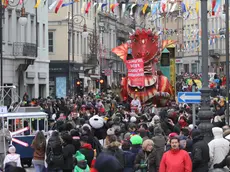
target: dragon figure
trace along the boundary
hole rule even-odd
[[[126,63],[128,53],[128,49],[132,50],[132,59],[142,58],[144,63],[144,86],[138,86],[132,85],[132,83],[128,77],[123,78],[121,82],[122,88],[121,95],[125,97],[132,99],[138,97],[142,104],[146,105],[150,105],[154,104],[158,107],[166,106],[168,101],[173,94],[173,90],[169,82],[168,78],[163,75],[160,71],[155,71],[155,65],[160,57],[162,52],[166,46],[175,43],[172,41],[166,41],[162,42],[162,47],[159,47],[158,35],[150,30],[141,29],[143,30],[138,29],[134,33],[130,35],[130,41],[119,46],[113,49],[112,52],[116,54]]]

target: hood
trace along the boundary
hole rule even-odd
[[[18,162],[16,161],[20,159],[20,155],[18,154],[9,154],[4,158],[9,161],[6,162],[12,162],[10,161],[16,162]]]
[[[163,132],[161,128],[159,127],[155,127],[154,130],[154,135],[157,136],[162,135]]]
[[[115,149],[120,147],[121,145],[121,143],[116,141],[114,142],[113,142],[107,145],[107,148],[110,149]]]
[[[191,134],[192,138],[192,139],[194,143],[200,140],[203,140],[204,136],[202,135],[200,130],[198,129],[193,129]]]
[[[81,160],[83,161],[79,161],[78,160],[77,165],[80,169],[85,170],[87,167],[87,161],[85,160]]]
[[[212,130],[213,136],[214,134],[214,139],[223,138],[223,129],[218,127],[213,127]]]
[[[81,148],[92,150],[92,148],[91,144],[85,143],[87,144],[84,144]]]

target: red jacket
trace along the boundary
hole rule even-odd
[[[182,150],[170,150],[165,153],[164,153],[161,161],[160,166],[159,172],[192,172],[192,163],[191,159],[189,155],[186,151]]]

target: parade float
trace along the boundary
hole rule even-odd
[[[171,85],[167,77],[163,75],[161,71],[156,71],[156,64],[160,58],[163,51],[167,46],[174,43],[173,41],[164,41],[159,44],[158,35],[150,30],[141,29],[143,30],[137,29],[134,33],[130,35],[130,41],[112,49],[112,52],[118,55],[123,61],[126,65],[128,72],[127,76],[122,79],[121,83],[122,89],[121,93],[123,97],[127,97],[131,100],[138,97],[142,104],[143,105],[150,105],[154,104],[158,107],[166,106],[168,102],[174,93]],[[131,55],[127,56],[129,50],[131,51]]]

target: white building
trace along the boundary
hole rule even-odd
[[[30,98],[47,97],[49,94],[49,70],[48,47],[48,11],[47,2],[45,5],[42,1],[38,8],[34,8],[35,4],[35,1],[28,0],[24,1],[24,5],[26,13],[27,21],[26,25],[22,26],[19,21],[21,15],[21,11],[22,5],[18,5],[15,7],[8,6],[4,11],[3,28],[3,81],[4,85],[15,85],[18,93],[22,97],[26,91]],[[15,2],[20,0],[16,0]]]

